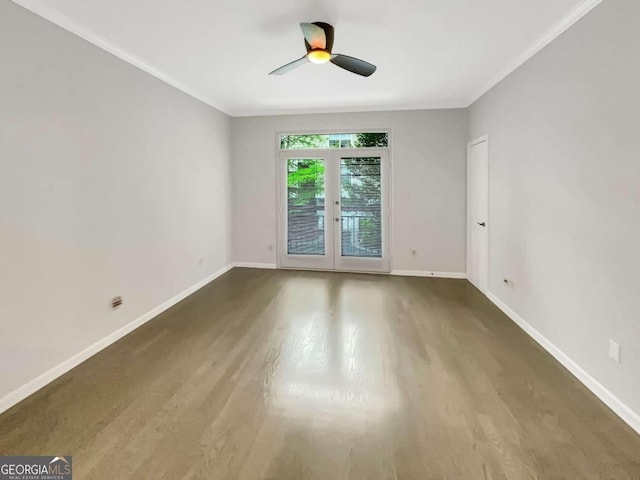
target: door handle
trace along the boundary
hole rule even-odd
[[[340,218],[335,218],[335,222],[340,222]]]
[[[485,227],[486,226],[485,222],[477,222],[478,225],[482,227]]]

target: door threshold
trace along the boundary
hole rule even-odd
[[[347,270],[325,269],[304,268],[300,267],[289,267],[277,266],[276,269],[286,270],[301,271],[319,272],[342,273],[369,274],[378,275],[390,275],[390,271],[375,271],[353,270]]]

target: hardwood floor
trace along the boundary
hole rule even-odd
[[[0,416],[0,454],[73,455],[75,479],[405,479],[640,479],[640,438],[466,281],[348,274],[235,269]]]

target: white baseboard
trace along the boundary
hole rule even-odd
[[[554,344],[521,317],[503,302],[494,294],[494,293],[487,291],[487,297],[522,329],[558,361],[616,414],[640,435],[640,415],[634,411],[588,373]]]
[[[269,269],[276,269],[276,264],[266,263],[261,263],[241,262],[235,262],[231,265],[234,267],[243,268],[248,268]]]
[[[176,304],[231,269],[231,264],[219,270],[160,305],[98,341],[15,390],[0,398],[0,413],[2,413],[78,365],[115,342],[142,325]]]
[[[467,279],[466,272],[441,272],[421,271],[399,270],[394,270],[390,272],[391,275],[402,276],[428,277],[439,278]],[[233,262],[232,267],[245,268],[273,269],[277,268],[276,264],[264,263],[238,262]]]
[[[441,278],[462,279],[466,279],[467,277],[466,273],[462,272],[439,272],[423,271],[401,270],[393,270],[389,273],[392,275],[401,276],[426,277]]]
[[[399,270],[392,270],[389,275],[404,276],[426,277],[441,278],[463,279],[467,278],[466,273],[460,272],[439,272],[421,271]],[[264,263],[238,262],[234,262],[232,267],[245,268],[276,269],[277,268],[276,264]],[[308,269],[300,269],[304,271]],[[326,270],[330,272],[334,270]],[[369,273],[376,273],[374,272],[366,272]],[[315,268],[310,270],[316,270]]]

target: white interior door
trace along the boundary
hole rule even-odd
[[[467,273],[469,281],[486,294],[488,287],[488,192],[489,194],[488,171],[489,166],[488,157],[488,137],[482,137],[468,144],[467,149]]]
[[[388,183],[388,152],[382,149],[352,150],[316,150],[306,151],[287,151],[280,154],[279,169],[280,189],[280,221],[279,266],[286,268],[295,268],[352,271],[389,272],[389,251],[387,238],[389,214],[387,187]]]

